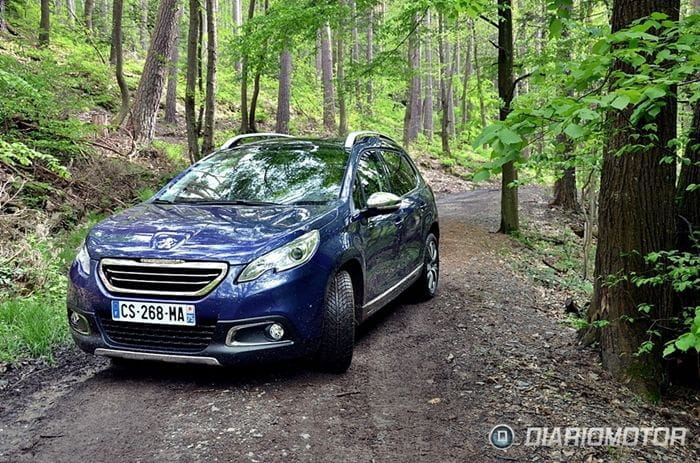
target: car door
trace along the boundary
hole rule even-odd
[[[396,270],[397,252],[400,242],[400,233],[399,226],[401,217],[399,211],[379,214],[369,212],[366,207],[367,199],[374,193],[382,191],[386,192],[389,188],[389,184],[384,166],[378,154],[374,149],[362,153],[357,166],[352,195],[355,211],[353,220],[357,222],[361,245],[364,253],[366,285],[365,292],[366,298],[365,302],[370,301],[383,293],[393,286],[401,277]]]
[[[413,166],[402,151],[388,149],[382,149],[381,154],[387,170],[391,192],[402,198],[401,206],[398,211],[399,217],[399,249],[397,257],[397,267],[404,277],[418,268],[422,264],[423,240],[423,228],[422,217],[427,204],[420,192],[418,175]]]

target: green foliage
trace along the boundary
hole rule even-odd
[[[51,155],[41,153],[28,147],[21,142],[7,143],[0,137],[0,162],[12,167],[19,165],[24,167],[32,165],[36,161],[46,164],[47,168],[53,172],[65,178],[69,177],[69,173],[65,167],[61,165],[58,159]]]
[[[632,276],[632,282],[639,286],[659,286],[667,283],[678,296],[679,300],[683,300],[684,294],[690,294],[689,300],[693,300],[693,294],[697,295],[700,291],[700,252],[683,252],[676,250],[650,253],[645,257],[645,261],[652,266],[653,270],[649,275],[636,275]],[[683,318],[666,321],[673,326],[679,335],[666,343],[663,352],[665,357],[670,355],[677,351],[685,352],[693,348],[700,353],[700,306],[694,307],[688,306],[683,308]],[[647,304],[642,304],[637,308],[644,314],[650,314],[652,307]],[[660,338],[660,332],[651,330],[649,334],[653,337]],[[648,347],[644,345],[640,348],[640,352],[646,351]],[[696,246],[696,251],[700,251],[700,246]]]
[[[666,16],[657,13],[636,23],[626,30],[602,34],[599,29],[585,29],[560,14],[556,16],[549,28],[553,37],[558,38],[562,21],[575,37],[552,41],[553,50],[549,55],[545,53],[532,74],[532,82],[549,95],[539,95],[540,103],[534,105],[532,99],[537,97],[528,94],[514,102],[514,108],[506,121],[495,123],[485,128],[473,145],[492,148],[492,159],[478,175],[478,179],[499,172],[502,165],[510,161],[527,164],[521,154],[531,143],[544,136],[556,137],[561,136],[571,141],[572,145],[586,148],[567,153],[570,164],[585,166],[597,164],[601,151],[599,145],[605,137],[607,116],[614,112],[631,110],[628,129],[639,142],[624,148],[623,152],[641,151],[655,142],[655,126],[653,120],[667,103],[666,98],[675,87],[692,103],[699,98],[697,75],[700,70],[700,15],[689,16],[679,22],[670,21]],[[576,51],[576,44],[587,43],[591,51],[582,54],[581,59],[557,60],[556,55],[563,46]],[[530,166],[542,163],[550,165],[562,156],[554,151],[554,158],[532,156],[526,162]],[[668,162],[674,161],[674,151],[683,143],[680,138],[670,146]],[[567,2],[556,0],[549,9],[559,10]],[[612,66],[617,62],[626,66]]]

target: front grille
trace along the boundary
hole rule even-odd
[[[136,294],[160,296],[192,297],[203,296],[212,290],[225,276],[228,267],[226,263],[217,262],[147,261],[105,258],[101,260],[99,271],[101,280],[110,292],[118,294]]]
[[[115,344],[131,347],[192,352],[198,352],[206,348],[211,342],[216,325],[176,326],[119,322],[100,317],[100,323],[106,336]]]

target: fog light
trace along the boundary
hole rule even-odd
[[[89,323],[86,317],[72,310],[69,317],[69,322],[71,326],[74,330],[80,334],[85,335],[89,335],[90,333]]]
[[[281,340],[284,336],[285,332],[283,326],[277,323],[273,323],[267,327],[267,334],[272,340],[277,341]]]

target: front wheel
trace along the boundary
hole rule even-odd
[[[355,337],[355,306],[352,279],[347,271],[342,270],[331,279],[326,294],[323,310],[323,326],[321,340],[317,356],[318,366],[324,371],[334,373],[343,373],[349,368],[352,359]]]
[[[417,296],[423,301],[431,299],[435,294],[437,290],[439,281],[439,250],[437,237],[433,233],[429,233],[425,242],[424,259],[424,263],[421,276],[415,284],[414,288]]]

